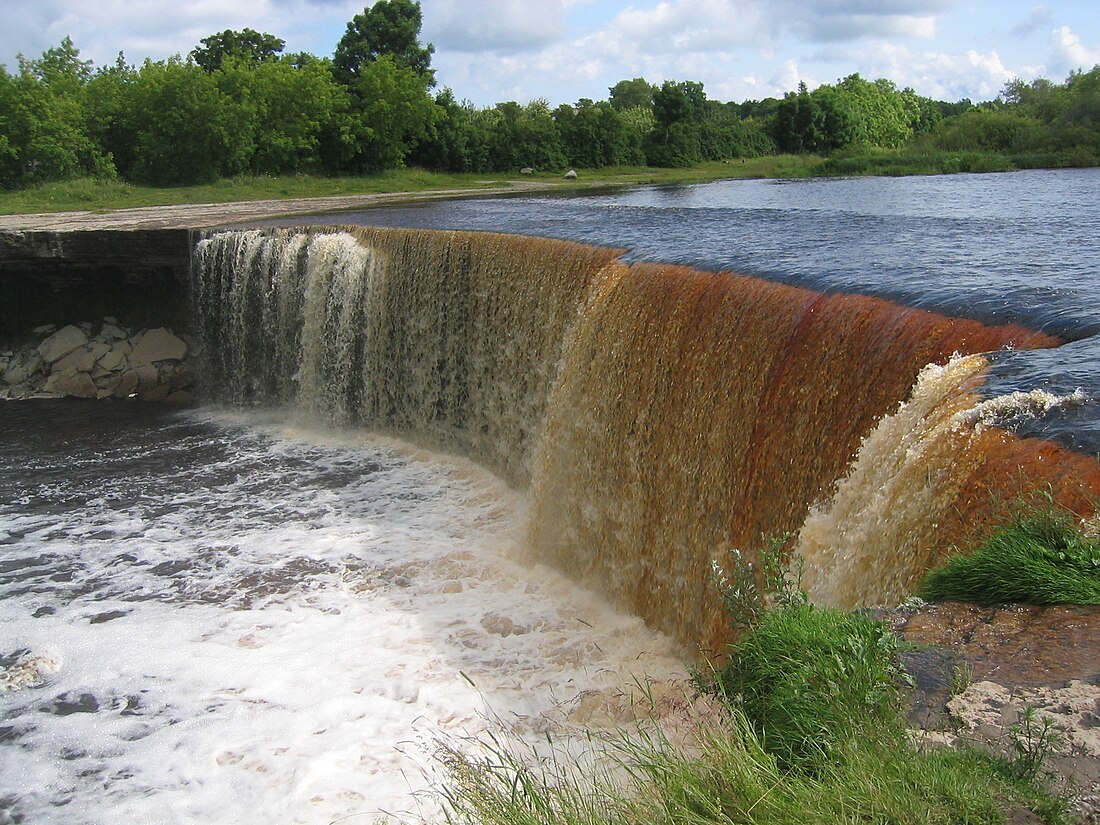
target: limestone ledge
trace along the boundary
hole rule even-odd
[[[35,328],[33,339],[17,347],[0,350],[0,399],[48,398],[52,397],[111,398],[135,398],[139,400],[190,403],[196,378],[189,362],[195,348],[187,336],[178,336],[166,328],[135,330],[119,325],[114,317],[106,317],[98,322],[85,322],[63,326],[51,325]]]

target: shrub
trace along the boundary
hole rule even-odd
[[[730,662],[718,673],[717,684],[725,696],[738,704],[770,753],[774,754],[785,769],[817,770],[830,760],[842,759],[857,740],[895,741],[902,732],[898,694],[904,675],[898,664],[896,639],[883,624],[863,615],[798,603],[772,610],[731,649]]]
[[[1015,603],[1100,605],[1100,541],[1084,536],[1071,514],[1049,507],[1020,514],[981,543],[973,553],[951,557],[946,565],[930,572],[921,583],[920,596],[931,601],[958,600],[984,605]]]

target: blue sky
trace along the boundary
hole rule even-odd
[[[1100,19],[1095,0],[1038,3],[1031,0],[611,0],[422,0],[425,42],[433,42],[438,82],[478,105],[545,98],[553,105],[586,97],[600,100],[619,79],[641,76],[655,83],[666,79],[703,81],[711,99],[739,101],[781,95],[803,81],[812,88],[855,72],[872,79],[882,76],[936,99],[992,99],[1010,78],[1044,76],[1061,82],[1071,70],[1100,64]],[[101,65],[113,62],[120,49],[131,63],[188,53],[205,35],[228,29],[252,28],[282,37],[290,50],[330,56],[349,19],[364,7],[359,0],[0,0],[0,62],[14,71],[18,52],[34,57],[69,34],[83,55]]]

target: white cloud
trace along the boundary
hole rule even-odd
[[[493,52],[505,54],[541,48],[558,41],[566,35],[565,16],[566,7],[573,4],[567,0],[541,0],[537,3],[520,0],[425,0],[422,5],[424,21],[424,39],[433,42],[438,49],[447,49],[462,52]]]
[[[938,52],[931,50],[916,50],[901,44],[882,42],[857,52],[849,52],[845,58],[835,56],[840,65],[856,67],[864,77],[873,78],[884,77],[893,81],[901,88],[913,88],[918,94],[940,100],[956,101],[961,99],[986,100],[996,97],[1007,82],[1023,73],[1025,69],[1009,69],[996,50],[981,52],[972,49],[961,53]]]
[[[1066,73],[1072,70],[1081,69],[1088,70],[1100,63],[1100,48],[1091,48],[1082,43],[1081,38],[1067,26],[1061,26],[1053,31],[1051,43],[1053,69]]]

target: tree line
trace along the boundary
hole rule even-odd
[[[164,186],[198,183],[234,175],[363,174],[413,165],[436,171],[485,173],[643,165],[673,167],[783,153],[826,154],[908,148],[942,151],[977,151],[1043,157],[1048,165],[1097,165],[1100,161],[1100,67],[1074,73],[1062,84],[1043,79],[1010,82],[996,100],[984,103],[934,101],[882,79],[869,81],[856,74],[810,91],[804,84],[782,97],[728,104],[707,98],[703,83],[670,80],[657,85],[640,78],[619,81],[604,100],[585,99],[553,108],[544,100],[477,107],[436,86],[430,44],[420,44],[421,9],[415,0],[380,0],[351,19],[331,58],[285,53],[281,38],[249,29],[221,32],[202,39],[189,55],[130,66],[121,53],[114,65],[93,68],[68,37],[36,59],[19,58],[14,74],[0,65],[0,188],[18,188],[45,181],[92,176]]]

